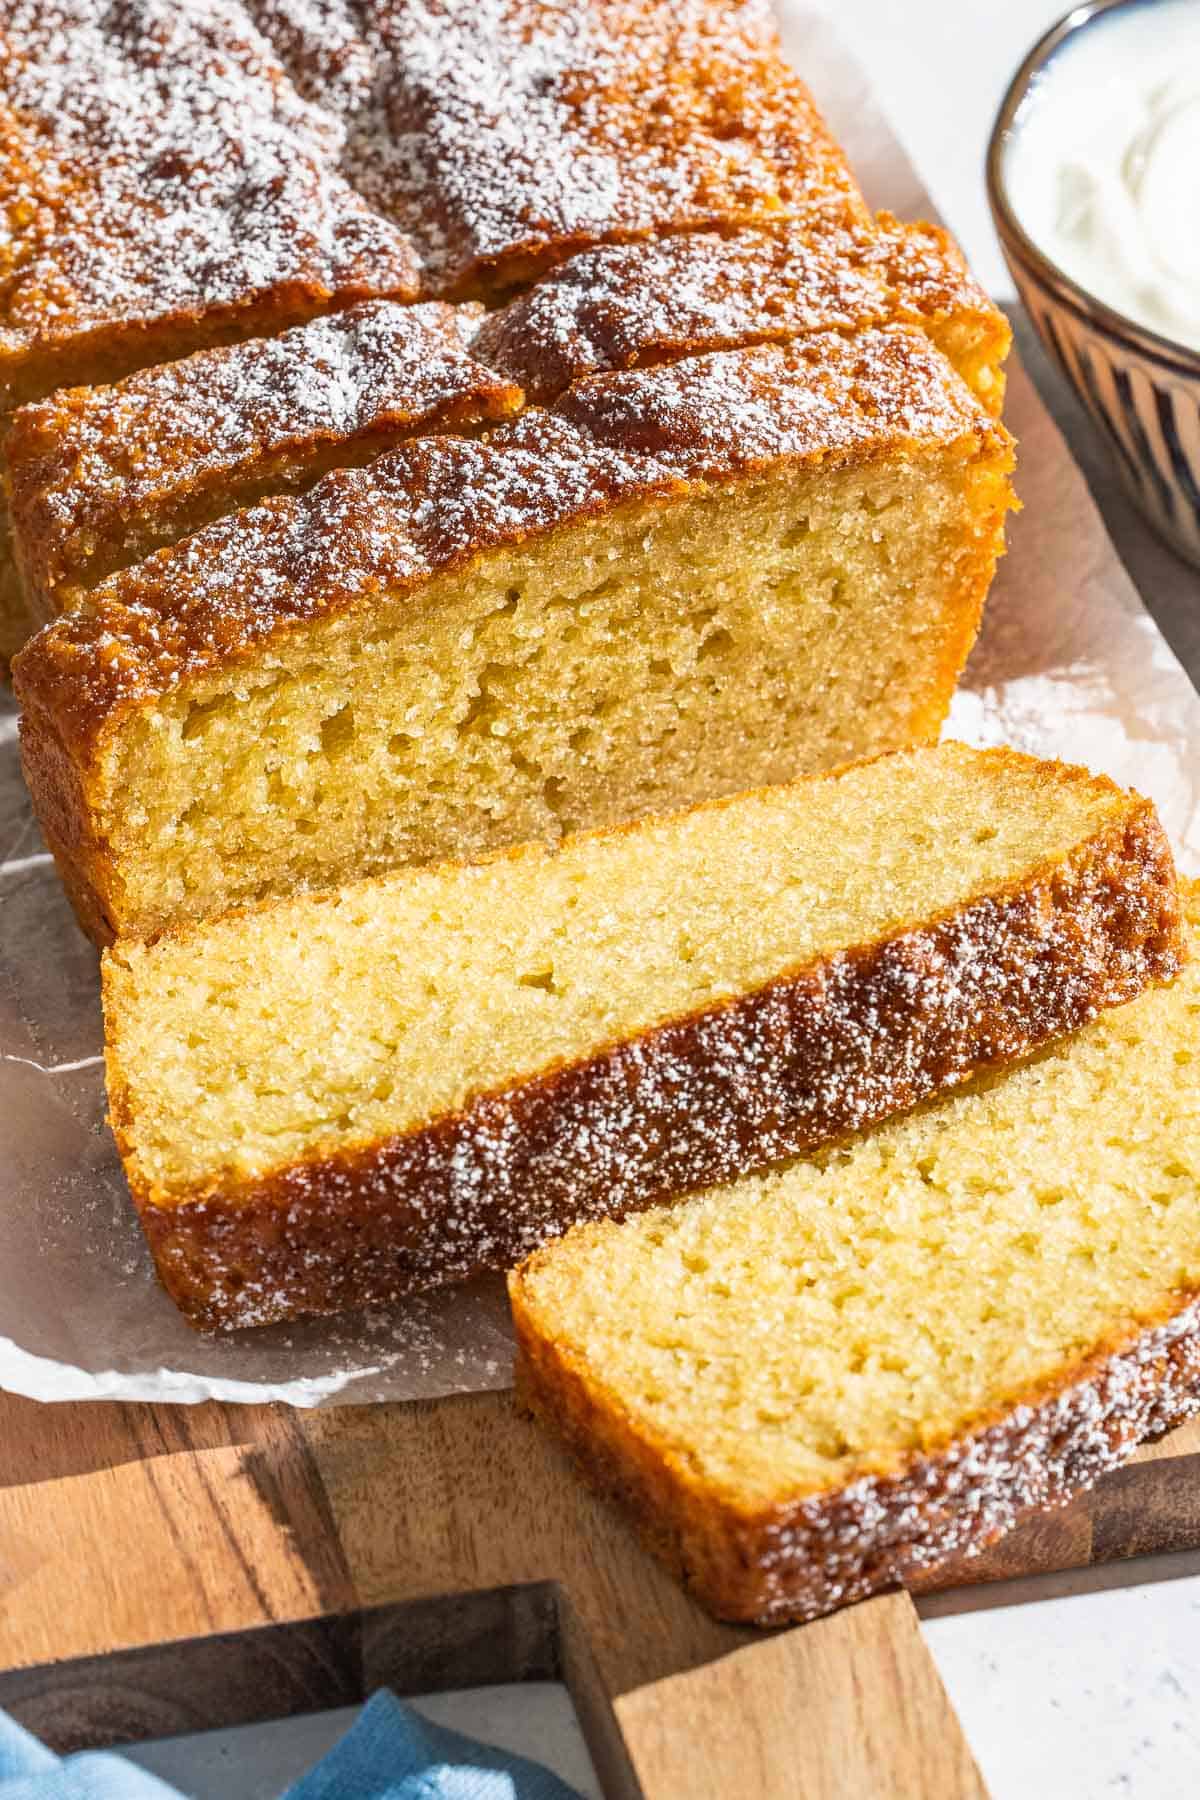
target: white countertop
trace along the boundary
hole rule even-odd
[[[1195,1791],[1200,1775],[1200,1559],[1197,1553],[937,1598],[921,1607],[929,1643],[995,1800],[1097,1800],[1110,1795],[1163,1800]],[[824,0],[823,9],[871,77],[878,97],[984,282],[1000,297],[1013,292],[990,226],[982,180],[983,155],[990,124],[1010,75],[1032,41],[1065,9],[1065,0]],[[268,1800],[344,1730],[350,1714],[340,1713],[210,1736],[190,1745],[152,1745],[140,1758],[196,1796],[224,1800]],[[549,1762],[588,1796],[600,1796],[564,1689],[539,1685],[437,1696],[427,1707],[439,1720]]]

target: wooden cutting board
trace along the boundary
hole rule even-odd
[[[616,1511],[585,1493],[556,1449],[500,1395],[310,1413],[270,1408],[39,1404],[0,1394],[0,1703],[60,1749],[133,1740],[349,1704],[384,1682],[401,1693],[536,1677],[567,1681],[605,1791],[624,1800],[783,1800],[783,1796],[972,1800],[984,1787],[904,1593],[885,1596],[802,1628],[762,1634],[712,1623],[639,1548]],[[1126,1556],[1200,1546],[1200,1421],[1158,1443],[1061,1513],[1035,1518],[978,1561],[946,1572],[930,1586],[1069,1568]]]

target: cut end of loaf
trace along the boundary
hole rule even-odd
[[[151,936],[171,922],[301,888],[322,888],[399,864],[463,856],[656,812],[935,737],[975,633],[1011,502],[1011,448],[917,333],[892,332],[861,343],[741,352],[582,384],[555,414],[528,415],[487,446],[437,438],[211,529],[101,586],[85,611],[42,632],[16,663],[26,774],[54,853],[109,934]],[[735,451],[727,445],[729,408],[740,420]],[[879,404],[905,392],[903,419]]]

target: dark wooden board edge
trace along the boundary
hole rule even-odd
[[[360,1703],[382,1685],[401,1695],[536,1680],[565,1681],[610,1793],[638,1792],[612,1705],[596,1677],[589,1642],[563,1587],[547,1581],[384,1604],[229,1632],[193,1636],[110,1653],[0,1671],[0,1706],[59,1753],[255,1723]],[[1036,1515],[977,1558],[943,1566],[920,1581],[919,1592],[929,1593],[1180,1549],[1181,1533],[1189,1545],[1200,1545],[1200,1456],[1189,1454],[1121,1468],[1059,1512]],[[1144,1493],[1153,1470],[1156,1505],[1147,1508]]]
[[[743,1787],[763,1800],[794,1800],[801,1769],[813,1800],[866,1790],[894,1800],[984,1793],[906,1594],[886,1595],[798,1630],[756,1633],[715,1625],[641,1550],[619,1513],[586,1494],[556,1447],[516,1413],[507,1395],[388,1408],[345,1409],[298,1418],[282,1409],[40,1408],[32,1437],[25,1407],[7,1409],[20,1441],[12,1444],[0,1515],[12,1524],[14,1601],[11,1655],[25,1639],[25,1660],[0,1673],[0,1704],[57,1750],[140,1742],[355,1705],[381,1685],[405,1694],[534,1679],[564,1680],[609,1800],[720,1800]],[[1200,1424],[1158,1444],[1057,1514],[1037,1516],[971,1566],[939,1571],[934,1587],[1049,1571],[1200,1542]],[[44,1617],[101,1558],[107,1580],[76,1591],[89,1607],[61,1641],[76,1648],[61,1657]],[[122,1592],[152,1570],[161,1584],[148,1607],[122,1606]],[[149,1505],[149,1538],[125,1539],[121,1507]],[[207,1562],[179,1561],[181,1538],[204,1526]],[[821,1716],[822,1731],[795,1735],[798,1715]],[[187,1600],[190,1578],[205,1605]],[[248,1558],[260,1579],[242,1580]]]
[[[0,1672],[0,1705],[59,1753],[266,1721],[359,1703],[382,1685],[402,1695],[500,1683],[563,1679],[559,1624],[562,1604],[555,1583],[544,1583],[391,1604],[179,1640]]]
[[[60,1755],[256,1723],[359,1704],[383,1686],[400,1696],[527,1681],[563,1681],[567,1686],[595,1767],[611,1800],[644,1800],[611,1699],[602,1686],[585,1635],[565,1592],[556,1583],[544,1582],[390,1604],[0,1672],[0,1706]]]

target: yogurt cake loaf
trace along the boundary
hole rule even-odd
[[[324,465],[359,462],[401,433],[479,428],[491,405],[438,408],[413,384],[398,335],[385,430],[372,406],[321,434],[296,394],[318,337],[273,339],[286,326],[370,297],[505,295],[579,252],[622,245],[647,253],[629,264],[620,329],[605,358],[595,295],[579,325],[593,352],[551,380],[544,304],[506,325],[503,354],[537,374],[537,398],[551,402],[576,375],[711,350],[906,321],[924,329],[994,413],[1007,329],[938,234],[872,216],[806,89],[782,60],[769,8],[759,0],[592,0],[567,8],[526,0],[481,9],[471,0],[303,0],[203,0],[184,8],[163,0],[60,0],[52,7],[15,6],[0,23],[1,192],[16,230],[0,296],[0,411],[64,388],[95,387],[40,407],[13,433],[9,479],[18,519],[25,602],[0,517],[0,660],[10,660],[29,628],[117,569],[261,495],[305,485]],[[655,281],[687,293],[667,246],[695,240],[716,258],[730,236],[719,330],[693,303],[664,311]],[[180,357],[249,337],[262,340],[244,354],[208,349],[205,365],[173,369]],[[873,403],[881,428],[893,412],[904,429],[904,396],[879,393]],[[616,276],[606,268],[572,278],[577,301],[594,280],[611,292]],[[500,370],[505,399],[483,379],[503,415],[516,404],[513,377]],[[259,431],[249,400],[285,401]],[[890,745],[887,733],[842,753]],[[777,255],[763,234],[787,238]],[[509,841],[504,827],[480,841]]]
[[[325,888],[400,863],[476,856],[501,846],[640,816],[936,737],[978,623],[1011,502],[1012,443],[918,329],[896,326],[845,336],[837,332],[579,380],[550,410],[532,408],[482,441],[430,437],[224,520],[100,583],[80,608],[44,629],[15,662],[25,771],[46,836],[84,926],[101,942],[302,888]]]
[[[1182,948],[1172,860],[1151,805],[1083,772],[1007,753],[950,746],[915,751],[544,849],[527,845],[480,864],[402,871],[331,894],[303,896],[111,949],[102,965],[111,1119],[141,1219],[167,1292],[196,1324],[234,1326],[360,1306],[505,1266],[576,1220],[616,1214],[840,1137],[1032,1049],[1176,972]]]
[[[996,1074],[850,1143],[624,1222],[587,1224],[538,1252],[509,1281],[519,1347],[518,1397],[566,1441],[586,1478],[630,1507],[646,1541],[719,1617],[772,1624],[812,1618],[981,1548],[1014,1525],[1024,1510],[1058,1504],[1200,1407],[1200,966],[1194,957],[1173,987],[1148,993],[1012,1072]],[[1186,895],[1193,950],[1200,932],[1200,890]]]

